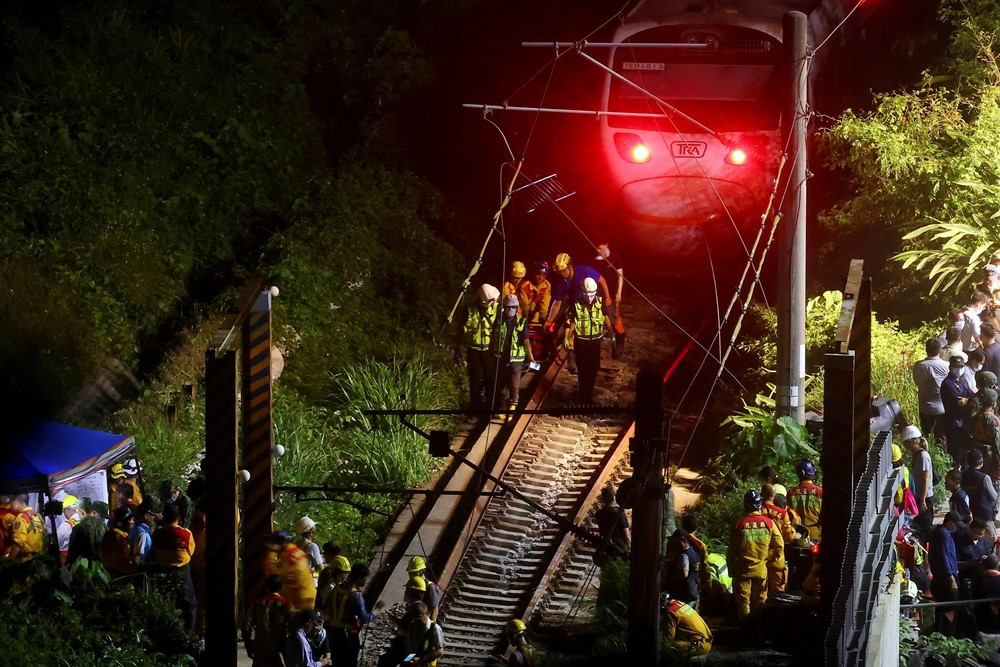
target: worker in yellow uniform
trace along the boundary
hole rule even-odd
[[[276,531],[271,537],[268,544],[269,554],[265,562],[264,575],[281,574],[283,581],[283,594],[289,602],[293,614],[297,612],[315,607],[316,589],[309,565],[308,557],[302,549],[295,545],[290,534],[285,531]]]
[[[523,304],[520,303],[522,289],[527,282],[526,276],[527,272],[524,263],[520,261],[514,261],[511,266],[510,273],[510,278],[504,282],[501,292],[501,297],[511,295],[517,297],[519,301],[519,307],[518,314],[523,316]]]
[[[476,300],[468,308],[467,315],[456,350],[456,360],[460,359],[463,349],[466,353],[471,409],[480,410],[493,407],[496,358],[490,352],[494,334],[499,322],[499,290],[491,285],[485,284],[478,287]]]
[[[520,619],[515,618],[510,620],[505,624],[504,635],[508,643],[508,647],[503,655],[491,655],[494,659],[510,667],[535,667],[537,660],[536,650],[526,639],[526,624]]]
[[[810,538],[814,541],[819,541],[821,533],[822,488],[813,482],[816,473],[814,463],[807,459],[800,462],[796,467],[796,472],[800,480],[799,484],[789,489],[787,498],[789,506],[795,511],[804,526],[808,529]]]
[[[772,485],[766,483],[761,487],[762,505],[762,511],[776,522],[784,542],[787,543],[794,540],[796,533],[789,516],[787,508],[775,504],[776,494]],[[768,561],[767,589],[769,593],[784,592],[787,582],[787,566],[783,551],[772,560]]]
[[[175,594],[175,605],[179,609],[186,628],[192,632],[195,628],[197,603],[189,565],[196,548],[192,532],[179,524],[180,512],[178,505],[170,503],[163,506],[159,527],[152,534],[152,558],[154,565],[153,571],[169,575],[175,579],[169,589]]]
[[[545,261],[541,261],[535,264],[533,279],[522,282],[520,291],[518,295],[522,310],[522,314],[527,320],[529,325],[540,325],[544,323],[548,314],[552,296],[551,292],[552,286],[548,279],[549,271],[549,264]]]
[[[784,544],[777,523],[762,511],[763,498],[756,489],[749,489],[744,496],[744,509],[748,514],[737,521],[732,534],[727,559],[737,601],[737,611],[741,620],[761,609],[767,597],[767,564],[774,561],[779,553],[783,552]]]
[[[109,470],[110,484],[109,499],[110,511],[114,511],[119,503],[118,488],[124,484],[133,487],[131,504],[138,506],[143,501],[143,495],[137,479],[139,471],[138,461],[134,458],[130,458],[124,462],[113,464]]]
[[[518,315],[518,301],[516,296],[508,294],[503,297],[501,317],[492,341],[492,349],[496,358],[497,380],[498,388],[505,397],[501,410],[515,410],[518,406],[520,385],[525,362],[534,363],[535,359],[529,342],[525,317]],[[512,421],[514,414],[509,412],[503,416],[505,421]]]
[[[662,623],[665,634],[672,640],[677,648],[690,655],[706,655],[711,651],[713,638],[710,628],[697,611],[685,602],[668,597],[663,607]]]
[[[15,515],[12,525],[11,545],[8,554],[9,559],[17,561],[27,561],[42,553],[45,543],[45,536],[44,521],[34,508],[28,505],[28,494],[15,494],[11,500],[11,508]]]
[[[13,522],[15,518],[16,514],[11,508],[11,499],[9,495],[5,494],[0,494],[0,557],[5,557],[11,544]]]

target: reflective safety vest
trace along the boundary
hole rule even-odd
[[[896,505],[902,505],[904,497],[905,490],[911,487],[911,476],[907,467],[904,464],[901,468],[903,473],[902,476],[902,482],[897,488],[894,500]]]
[[[726,589],[730,589],[732,582],[732,578],[729,574],[728,565],[725,556],[717,553],[709,553],[707,557],[707,569],[712,579],[718,582]]]
[[[498,330],[498,333],[494,340],[494,344],[496,347],[496,356],[501,357],[503,352],[502,348],[506,343],[507,336],[511,335],[509,363],[524,362],[525,356],[524,335],[526,324],[526,319],[520,316],[516,316],[512,322],[505,319],[501,319]]]
[[[596,298],[593,304],[585,304],[578,301],[574,302],[575,336],[583,340],[593,340],[602,339],[604,332],[604,317],[603,308],[600,300]]]
[[[333,589],[328,598],[328,602],[330,609],[331,625],[335,628],[340,628],[355,633],[359,632],[362,625],[358,617],[346,618],[347,604],[352,594],[359,591],[356,587],[350,586],[345,582]]]
[[[497,303],[493,301],[484,312],[478,305],[469,306],[468,314],[464,328],[464,344],[471,349],[482,351],[488,350],[492,341],[499,307]]]

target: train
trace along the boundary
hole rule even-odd
[[[789,87],[782,41],[782,17],[791,10],[810,14],[811,44],[817,41],[816,29],[829,31],[832,17],[845,11],[845,3],[820,0],[641,0],[616,29],[606,63],[610,71],[604,79],[599,135],[609,194],[615,197],[624,235],[632,240],[631,246],[663,257],[687,249],[701,253],[706,237],[742,251],[763,215],[780,165],[782,150],[782,118]]]

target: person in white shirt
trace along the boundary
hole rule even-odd
[[[940,358],[941,346],[939,339],[933,338],[926,341],[925,346],[927,357],[923,360],[915,363],[912,369],[912,374],[918,393],[920,427],[923,433],[934,433],[940,442],[940,436],[937,425],[938,419],[944,413],[944,406],[942,402],[940,390],[942,381],[949,375],[949,363]]]
[[[967,352],[980,346],[980,315],[990,302],[990,297],[982,292],[976,292],[973,296],[969,303],[963,311],[965,325],[961,330],[961,338],[963,351]]]

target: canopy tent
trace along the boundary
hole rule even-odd
[[[42,421],[24,431],[11,442],[7,452],[0,456],[0,490],[9,493],[23,493],[43,491],[49,495],[54,495],[67,486],[97,471],[105,469],[118,459],[135,449],[135,437],[108,433],[58,423]]]

